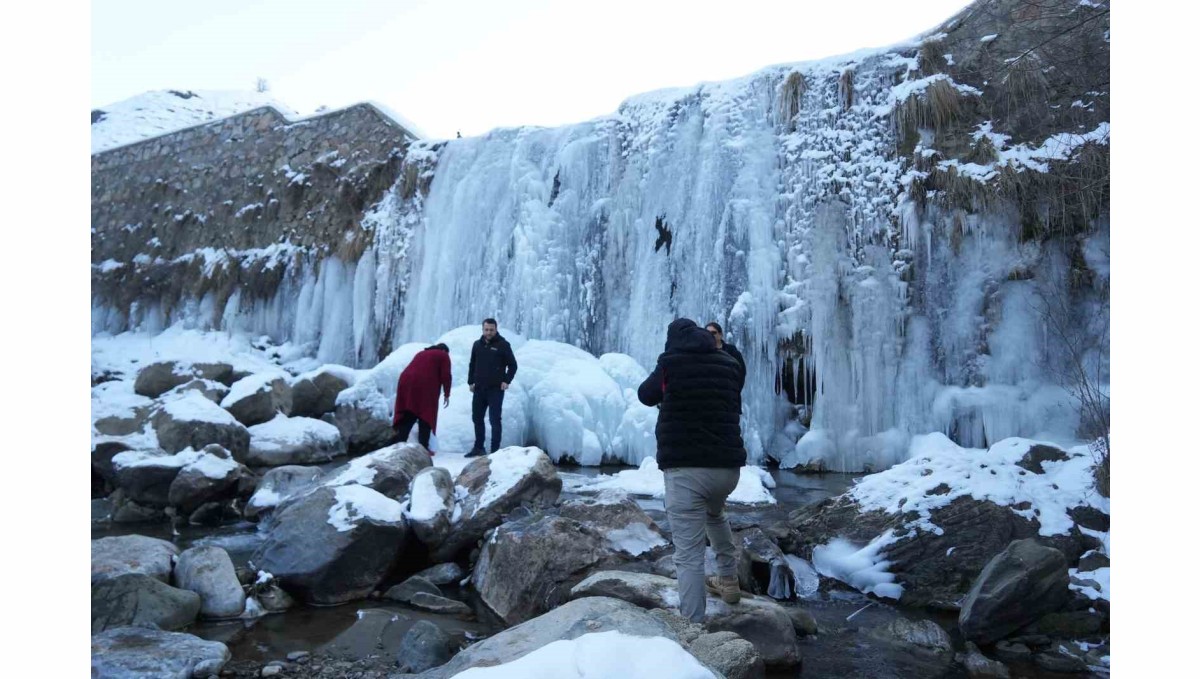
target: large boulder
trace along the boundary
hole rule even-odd
[[[174,453],[188,448],[200,449],[207,445],[215,443],[230,451],[235,459],[241,461],[248,451],[250,435],[247,429],[226,411],[195,391],[189,391],[178,397],[164,401],[155,412],[151,419],[160,446],[168,452]]]
[[[574,639],[586,634],[615,630],[627,635],[642,637],[662,637],[679,642],[670,626],[637,606],[616,599],[604,597],[588,597],[569,602],[538,617],[508,629],[470,646],[457,654],[447,663],[421,674],[422,679],[446,679],[472,667],[489,667],[512,661],[555,641]]]
[[[129,625],[154,625],[161,629],[179,629],[192,623],[198,615],[201,604],[200,596],[195,592],[174,588],[151,576],[139,573],[126,573],[93,584],[91,600],[92,634],[108,629]]]
[[[396,437],[392,428],[391,405],[385,395],[375,386],[374,382],[367,380],[344,390],[337,395],[332,421],[340,431],[350,453],[359,453],[375,450],[391,443]]]
[[[1012,542],[1006,549],[991,560],[979,575],[963,603],[959,618],[959,626],[964,638],[982,644],[988,644],[1001,639],[1024,626],[1060,608],[1069,598],[1069,580],[1067,559],[1061,551],[1041,544],[1032,538]]]
[[[415,536],[424,544],[441,544],[450,531],[455,501],[454,484],[447,469],[439,467],[428,467],[418,472],[411,483],[411,494],[407,514]]]
[[[208,545],[187,549],[180,556],[174,572],[174,579],[177,587],[198,593],[201,600],[200,616],[207,618],[230,618],[239,616],[245,609],[246,599],[232,562],[226,551],[219,547]]]
[[[124,535],[91,540],[91,580],[92,584],[124,574],[135,573],[147,575],[165,583],[170,583],[173,559],[180,553],[178,547],[167,541],[140,535]]]
[[[111,458],[118,485],[128,499],[148,507],[182,506],[188,513],[208,501],[236,496],[239,468],[223,447],[213,444],[201,450],[186,448],[174,454],[166,454],[158,450],[142,450],[122,452]]]
[[[560,516],[576,520],[588,526],[603,536],[608,546],[632,557],[652,558],[670,545],[669,540],[652,518],[631,498],[622,493],[605,492],[596,497],[574,499],[563,502],[559,509]]]
[[[277,510],[265,540],[252,559],[257,568],[273,574],[290,594],[312,604],[337,604],[367,596],[380,583],[405,545],[409,532],[401,504],[365,486],[351,484],[334,488],[323,487],[288,501]]]
[[[280,413],[270,420],[249,427],[250,441],[245,463],[254,466],[274,466],[325,462],[344,454],[346,450],[340,431],[333,425],[320,420],[304,417],[288,417]]]
[[[689,652],[706,665],[720,672],[728,679],[762,679],[765,675],[765,665],[762,658],[752,643],[729,631],[721,631],[713,633],[700,635],[687,646]]]
[[[352,385],[354,375],[350,369],[334,365],[329,365],[298,376],[292,381],[292,408],[289,415],[297,417],[319,418],[335,409],[338,394]]]
[[[501,524],[507,514],[518,506],[543,507],[553,506],[562,490],[562,481],[549,457],[537,447],[509,447],[475,460],[462,470],[455,484],[466,491],[466,497],[462,501],[451,531],[441,544],[429,546],[432,561],[451,561],[470,549],[491,529]]]
[[[134,435],[142,431],[148,421],[153,407],[146,405],[132,407],[126,412],[106,416],[98,418],[93,422],[93,426],[100,435],[118,437]]]
[[[418,574],[408,578],[399,584],[392,586],[382,596],[387,599],[404,603],[410,603],[415,595],[422,593],[441,597],[442,592],[436,585]]]
[[[194,374],[189,366],[182,366],[174,361],[162,361],[145,366],[139,372],[135,381],[134,390],[136,394],[152,398],[156,398],[175,387],[188,382],[194,378]]]
[[[117,487],[117,478],[112,463],[112,458],[118,454],[132,449],[126,442],[117,440],[101,440],[94,444],[91,454],[91,466],[94,475],[98,475],[109,487],[113,488]]]
[[[814,551],[840,538],[860,547],[877,541],[880,546],[870,557],[876,564],[886,562],[902,605],[927,606],[955,611],[982,569],[1013,541],[1034,537],[1063,552],[1070,563],[1101,543],[1087,531],[1083,518],[1103,526],[1107,510],[1092,506],[1100,501],[1089,481],[1094,459],[1077,449],[1067,452],[1023,439],[1004,439],[987,450],[962,449],[939,433],[914,438],[914,456],[906,462],[869,476],[844,495],[790,513],[789,551],[811,560]],[[983,482],[1006,490],[985,496],[977,490]],[[991,481],[971,480],[972,475]],[[1053,497],[1052,503],[1038,499]]]
[[[244,517],[251,520],[257,520],[266,512],[271,510],[288,498],[314,486],[325,474],[319,467],[311,466],[287,465],[268,470],[262,477],[244,509]]]
[[[254,374],[243,378],[233,384],[219,405],[231,413],[242,425],[251,426],[270,421],[279,413],[289,413],[292,408],[292,392],[288,375],[280,371]]]
[[[232,459],[228,451],[216,444],[211,444],[203,449],[198,457],[181,468],[169,486],[167,497],[169,505],[177,508],[185,514],[190,514],[207,503],[229,500],[238,496],[239,482],[248,471]],[[176,455],[186,455],[186,450]]]
[[[743,598],[739,604],[730,606],[714,596],[707,596],[705,627],[710,631],[732,631],[753,644],[767,666],[790,667],[800,663],[800,654],[796,634],[791,619],[783,607],[765,598]],[[618,598],[646,608],[678,609],[677,581],[659,575],[618,571],[599,571],[588,576],[571,590],[571,597],[604,596]]]
[[[413,480],[419,472],[431,466],[429,455],[419,444],[398,443],[359,457],[340,467],[330,471],[322,482],[323,486],[334,487],[352,484],[365,486],[395,500],[401,500],[408,494]]]
[[[584,577],[587,570],[612,554],[601,535],[575,520],[556,516],[526,518],[501,525],[484,544],[471,581],[486,605],[510,626],[534,617],[569,599],[572,585]]]
[[[163,631],[139,627],[121,627],[92,635],[91,644],[91,675],[93,679],[202,679],[219,674],[232,655],[224,643],[207,641],[190,634]]]

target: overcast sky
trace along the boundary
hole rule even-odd
[[[301,113],[374,99],[399,113],[434,138],[480,134],[498,126],[555,125],[585,120],[615,111],[622,99],[640,92],[737,77],[773,64],[815,59],[898,42],[938,25],[967,4],[964,0],[924,0],[908,3],[885,0],[733,1],[718,3],[613,0],[585,4],[559,0],[346,0],[318,2],[295,0],[211,0],[201,3],[150,0],[92,2],[92,107],[101,107],[152,89],[249,90],[259,77],[266,78],[273,96]]]

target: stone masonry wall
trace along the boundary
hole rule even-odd
[[[320,259],[331,254],[353,262],[370,243],[371,231],[359,228],[365,210],[378,201],[397,179],[408,144],[416,137],[370,104],[362,104],[293,123],[269,106],[92,155],[92,304],[124,313],[135,303],[170,306],[182,296],[194,296],[219,288],[218,307],[234,288],[244,295],[270,296],[285,272],[275,270],[263,277],[263,248]],[[213,270],[214,252],[223,265]],[[250,261],[260,262],[257,269],[247,268]]]

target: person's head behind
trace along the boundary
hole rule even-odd
[[[713,351],[716,347],[715,339],[707,332],[701,328],[693,321],[687,318],[677,318],[668,325],[665,351]]]
[[[705,327],[708,332],[719,342],[723,341],[723,330],[720,324],[714,321],[708,323]]]
[[[497,321],[493,318],[485,318],[482,324],[483,337],[490,342],[498,333],[498,326]]]
[[[435,350],[442,351],[448,353],[449,349],[447,345],[443,343],[437,343],[426,348],[426,350]]]

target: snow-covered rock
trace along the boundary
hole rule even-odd
[[[389,444],[396,437],[392,428],[392,404],[371,380],[361,380],[356,384],[340,392],[336,398],[334,412],[332,416],[333,422],[340,431],[350,453],[358,453],[372,451]]]
[[[604,538],[606,545],[631,557],[651,558],[670,544],[664,533],[653,520],[634,500],[622,494],[614,493],[602,493],[599,497],[574,499],[562,503],[559,508],[559,516],[576,520],[593,529]]]
[[[420,471],[412,480],[409,503],[406,513],[416,538],[426,545],[434,545],[442,543],[451,528],[451,520],[455,506],[455,498],[454,483],[448,471],[439,467],[429,467]]]
[[[661,637],[677,641],[675,633],[667,624],[638,607],[621,600],[605,597],[587,597],[568,602],[538,617],[498,633],[470,646],[457,654],[446,664],[428,671],[422,676],[428,679],[448,679],[472,668],[485,668],[497,666],[525,656],[558,640],[570,640],[591,633],[619,630],[622,634],[645,638]],[[663,665],[646,663],[656,673],[663,671]],[[642,659],[646,656],[638,655],[630,657]],[[618,676],[629,676],[623,672]]]
[[[244,461],[249,466],[301,465],[328,461],[347,452],[339,428],[326,422],[308,417],[288,417],[278,412],[271,420],[248,427],[250,438],[249,449]]]
[[[1024,439],[1003,439],[986,450],[961,448],[940,433],[914,437],[908,461],[864,478],[844,495],[792,513],[791,523],[802,552],[824,576],[838,578],[862,590],[914,605],[934,604],[954,610],[984,566],[1015,540],[1034,537],[1062,552],[1071,564],[1088,550],[1102,548],[1107,536],[1108,499],[1096,492],[1092,471],[1097,461],[1086,447],[1061,450],[1057,460],[1037,461],[1043,473],[1033,473],[1020,464],[1040,442]]]
[[[272,371],[247,376],[234,383],[220,403],[221,407],[225,408],[240,422],[248,427],[270,421],[280,413],[286,414],[292,410],[292,389],[289,375],[281,371]]]
[[[393,500],[401,500],[408,494],[414,478],[423,470],[431,466],[429,455],[419,444],[398,443],[355,458],[344,465],[329,471],[322,481],[324,487],[336,487],[354,484],[370,488]]]
[[[544,452],[534,447],[523,448],[511,447],[477,459],[466,467],[456,480],[456,492],[460,497],[458,509],[452,519],[453,527],[443,543],[430,547],[430,556],[435,561],[453,561],[463,550],[468,550],[489,530],[500,524],[507,513],[519,505],[550,506],[557,500],[563,485],[554,466]]]
[[[226,411],[197,392],[189,391],[177,397],[163,401],[150,419],[160,446],[168,452],[173,453],[189,448],[200,449],[209,444],[219,444],[231,453],[236,460],[242,460],[248,449],[250,436],[247,429]]]
[[[365,597],[375,588],[387,573],[396,555],[403,550],[409,534],[401,503],[363,485],[350,484],[336,487],[322,487],[289,501],[277,510],[266,538],[252,558],[257,567],[274,575],[289,594],[312,604],[336,604]]]
[[[288,498],[316,485],[325,474],[319,467],[292,465],[285,465],[268,470],[263,476],[245,507],[244,514],[247,519],[256,520]]]
[[[292,407],[289,414],[294,417],[318,418],[335,409],[337,395],[357,381],[357,376],[354,370],[337,365],[326,365],[298,376],[292,380]]]
[[[710,631],[732,631],[753,644],[768,666],[790,667],[799,663],[800,655],[796,634],[790,617],[780,605],[763,598],[743,598],[739,604],[731,606],[711,595],[707,595],[705,627]],[[677,580],[652,574],[617,571],[600,571],[591,574],[571,590],[571,597],[611,596],[648,608],[678,609]]]

